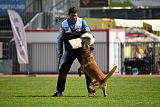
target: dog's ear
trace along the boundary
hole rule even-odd
[[[90,47],[91,52],[93,50],[95,49],[92,47]]]
[[[82,47],[85,43],[86,42],[82,40],[81,45],[82,43]]]

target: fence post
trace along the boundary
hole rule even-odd
[[[156,53],[155,46],[155,42],[153,42],[153,67],[152,74],[155,73],[156,73]]]
[[[124,71],[125,73],[124,68],[124,43],[121,42],[120,45],[121,43],[121,74],[122,76]]]

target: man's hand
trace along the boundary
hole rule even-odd
[[[62,58],[63,54],[58,54],[58,57],[61,58]]]
[[[61,57],[62,59],[63,54],[58,54],[58,70],[59,72],[59,68],[61,61]]]

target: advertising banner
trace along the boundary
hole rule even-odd
[[[27,47],[26,38],[26,34],[24,29],[24,25],[21,18],[18,13],[12,10],[8,10],[8,12],[11,24],[14,37],[14,41],[15,39],[17,53],[18,61],[20,64],[28,64],[28,54]]]

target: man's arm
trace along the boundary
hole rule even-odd
[[[85,20],[83,20],[82,25],[82,34],[86,33],[90,33],[91,35],[91,33],[90,29]],[[91,50],[93,50],[95,49],[91,46],[93,45],[95,41],[95,38],[92,34],[91,36],[93,37],[90,38]]]
[[[85,20],[83,20],[82,25],[82,32],[84,33],[88,32],[86,33],[91,33],[90,29]]]
[[[64,32],[61,26],[59,29],[59,36],[57,38],[57,46],[58,56],[59,54],[63,55],[63,38]]]

